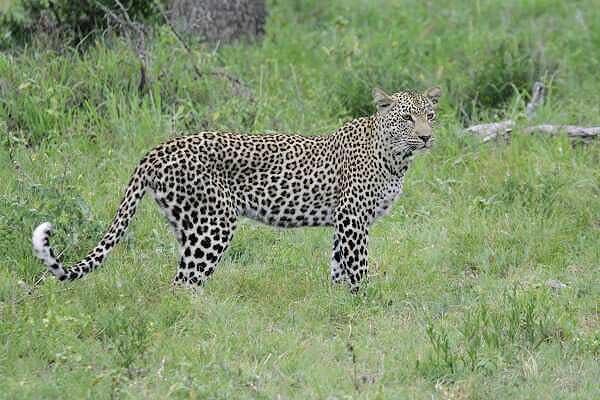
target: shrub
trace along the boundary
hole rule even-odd
[[[461,69],[464,73],[447,82],[447,86],[451,94],[449,98],[458,111],[458,115],[462,122],[467,124],[477,119],[480,113],[485,112],[497,113],[506,107],[515,94],[529,93],[534,82],[553,72],[556,67],[546,61],[524,40],[517,39],[513,41],[502,41],[491,45],[474,59],[470,59],[469,54],[463,57]]]
[[[116,0],[85,0],[81,1],[61,0],[16,0],[7,11],[0,16],[0,26],[2,30],[2,46],[5,47],[13,42],[24,43],[30,40],[33,33],[40,31],[54,31],[58,29],[72,39],[74,43],[78,42],[93,31],[106,29],[111,22],[106,10],[111,10],[117,15],[123,14]],[[141,20],[148,22],[155,22],[159,20],[159,1],[133,0],[121,0],[121,4],[126,8],[129,15],[132,19]]]

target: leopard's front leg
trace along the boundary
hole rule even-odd
[[[340,245],[339,234],[335,228],[333,238],[333,248],[330,266],[331,276],[331,280],[332,284],[338,284],[347,282],[348,280],[347,274],[343,265],[342,264],[342,251]]]
[[[331,266],[332,281],[336,283],[336,276],[340,280],[345,279],[352,291],[356,291],[358,288],[362,279],[367,275],[368,263],[368,226],[366,214],[357,209],[351,204],[342,204],[336,209],[335,218],[334,248]]]

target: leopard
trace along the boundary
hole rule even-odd
[[[176,137],[160,144],[145,154],[133,172],[114,218],[98,243],[84,258],[69,267],[65,267],[50,244],[53,226],[47,221],[34,228],[32,239],[34,253],[45,265],[52,275],[61,281],[72,281],[83,277],[101,266],[111,251],[124,236],[145,193],[149,193],[169,222],[179,246],[179,262],[172,284],[200,288],[215,271],[231,241],[241,216],[269,225],[285,228],[325,226],[333,227],[333,247],[330,263],[330,279],[333,284],[345,284],[355,292],[368,273],[368,244],[370,228],[376,220],[387,214],[403,190],[404,177],[416,154],[428,151],[434,142],[433,133],[441,91],[438,85],[424,91],[407,90],[389,94],[377,87],[372,90],[374,113],[369,116],[352,119],[331,134],[313,136],[309,135],[272,133],[258,134],[210,131]]]

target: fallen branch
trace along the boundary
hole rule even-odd
[[[507,135],[505,134],[510,134],[514,125],[514,120],[507,120],[495,123],[490,123],[475,125],[468,128],[465,131],[476,134],[482,138],[484,142],[494,139],[500,134]]]
[[[587,143],[596,137],[600,136],[600,127],[585,127],[570,125],[550,125],[547,124],[543,125],[538,125],[525,128],[524,131],[529,134],[543,133],[553,135],[557,135],[565,132],[569,138],[574,139],[581,140]]]
[[[525,127],[521,130],[528,134],[543,134],[558,135],[565,132],[569,138],[587,143],[593,139],[600,136],[600,127],[586,127],[571,125],[557,125],[544,124]],[[481,124],[472,126],[466,129],[466,132],[478,135],[485,142],[496,139],[501,135],[507,141],[509,140],[516,123],[510,119],[498,122]],[[525,112],[528,120],[532,120],[535,116],[537,110],[542,103],[544,98],[544,85],[540,82],[536,82],[533,87],[532,92],[532,99],[526,106]]]

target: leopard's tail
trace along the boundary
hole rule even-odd
[[[65,268],[55,255],[54,251],[49,242],[49,237],[52,232],[52,225],[47,222],[41,224],[34,230],[32,240],[35,255],[42,260],[52,274],[61,281],[70,281],[80,278],[98,268],[106,258],[112,249],[124,235],[136,211],[138,205],[144,194],[146,187],[146,182],[144,175],[147,168],[142,161],[135,170],[129,182],[124,196],[113,220],[100,242],[96,246],[85,258],[70,267]]]

